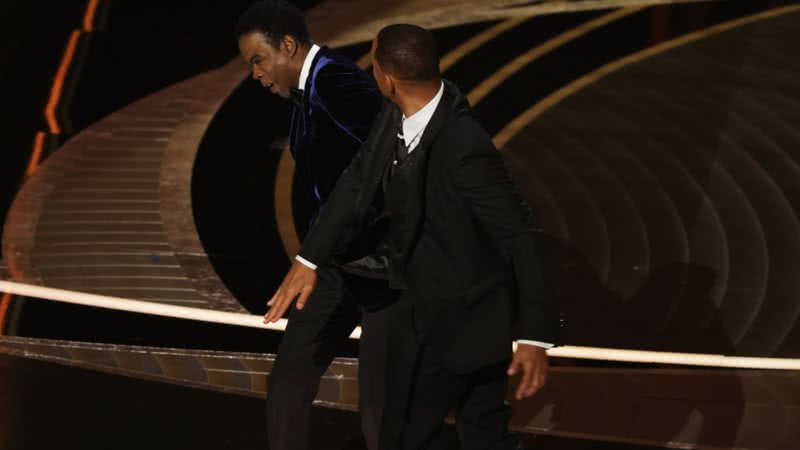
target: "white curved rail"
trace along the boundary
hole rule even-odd
[[[0,281],[0,291],[18,295],[87,306],[207,322],[281,331],[285,330],[287,320],[282,319],[272,324],[263,324],[263,316],[218,311],[164,304],[64,290],[5,281]],[[639,363],[699,366],[746,369],[800,370],[800,359],[735,357],[711,354],[676,353],[568,346],[548,349],[548,355],[552,357]],[[361,331],[358,326],[349,337],[356,339],[360,338]]]

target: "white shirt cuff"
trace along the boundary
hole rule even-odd
[[[315,271],[317,270],[318,266],[303,258],[301,256],[297,255],[295,258],[296,260],[305,266]]]
[[[526,344],[541,347],[547,349],[554,347],[554,344],[541,342],[540,341],[526,340],[517,340],[518,345],[519,344]]]

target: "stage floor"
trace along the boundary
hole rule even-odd
[[[169,449],[245,449],[266,448],[264,399],[133,378],[0,353],[0,398],[4,399],[0,415],[0,450],[78,449],[139,449],[146,448]],[[361,450],[366,448],[360,435],[358,413],[326,408],[314,408],[312,448],[330,450]],[[523,435],[527,448],[555,450],[643,450],[660,448],[530,435]],[[454,427],[448,426],[454,449],[458,448]]]

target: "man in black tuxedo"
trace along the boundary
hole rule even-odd
[[[393,25],[383,29],[373,42],[372,59],[376,81],[387,99],[367,139],[337,185],[304,242],[299,255],[318,264],[337,260],[373,273],[382,273],[390,287],[400,292],[400,300],[391,307],[391,330],[386,375],[387,395],[380,440],[382,449],[439,448],[444,417],[451,408],[455,408],[463,447],[471,449],[518,449],[520,442],[507,431],[511,413],[504,400],[509,376],[521,370],[523,375],[515,397],[531,396],[545,381],[548,363],[545,349],[557,341],[558,309],[548,293],[537,253],[539,233],[533,224],[532,214],[516,190],[491,139],[473,117],[467,101],[454,85],[440,78],[436,49],[430,32],[414,25]],[[298,310],[312,306],[316,273],[296,262],[271,301],[286,309],[296,297]],[[518,339],[518,348],[512,355],[512,339]]]
[[[325,203],[336,181],[365,139],[383,100],[373,78],[346,58],[327,48],[316,45],[311,40],[301,11],[285,0],[264,0],[253,4],[239,19],[236,30],[240,52],[252,68],[252,77],[274,94],[292,100],[290,149],[295,159],[297,174],[313,194],[311,201],[316,211]],[[344,274],[337,268],[323,264],[318,270],[320,285],[308,309],[292,311],[268,381],[267,415],[268,437],[271,450],[304,450],[308,448],[312,403],[318,391],[321,376],[360,320],[363,328],[360,350],[362,380],[360,402],[363,428],[369,449],[376,449],[383,394],[383,363],[382,314],[376,305],[383,292],[368,280]],[[281,317],[271,308],[264,320],[273,323]]]

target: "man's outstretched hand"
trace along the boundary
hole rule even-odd
[[[290,307],[293,301],[297,298],[296,309],[303,309],[308,298],[316,285],[317,275],[315,271],[299,262],[295,259],[290,270],[277,290],[267,304],[270,308],[265,315],[264,319],[264,323],[270,323],[278,321]]]
[[[545,384],[549,363],[548,357],[545,348],[527,344],[518,344],[517,349],[514,354],[512,362],[508,370],[508,375],[512,376],[522,370],[522,377],[515,394],[515,397],[518,401],[531,396],[536,392]]]

